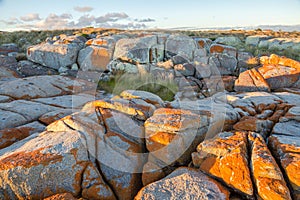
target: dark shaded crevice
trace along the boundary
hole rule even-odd
[[[248,133],[247,136],[247,145],[246,143],[247,149],[248,163],[248,167],[250,174],[250,176],[253,188],[253,195],[255,199],[260,199],[258,194],[258,190],[256,184],[254,175],[253,171],[252,162],[252,155],[253,145],[249,138],[249,134],[251,133]]]
[[[118,199],[118,196],[116,195],[117,193],[114,189],[114,188],[109,182],[105,176],[101,169],[101,167],[98,160],[97,162],[96,160],[96,167],[105,184],[107,184],[113,193],[116,199]]]
[[[104,134],[107,134],[108,130],[109,130],[106,122],[104,118],[102,113],[103,109],[99,107],[97,107],[96,106],[95,111],[98,121],[99,124],[104,126],[105,131]]]

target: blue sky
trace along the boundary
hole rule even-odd
[[[0,30],[5,31],[23,29],[27,30],[32,29],[48,29],[69,28],[90,26],[99,27],[110,27],[136,29],[143,28],[165,28],[188,27],[204,28],[219,27],[253,26],[262,25],[293,25],[300,24],[300,0],[183,0],[179,1],[159,0],[106,0],[104,1],[96,0],[14,0],[0,0]]]

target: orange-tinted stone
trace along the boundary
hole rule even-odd
[[[283,168],[284,172],[287,177],[290,184],[293,190],[293,195],[294,199],[298,199],[296,198],[300,196],[300,175],[299,170],[300,172],[300,139],[297,137],[288,136],[280,135],[275,135],[275,134],[268,138],[268,146],[269,144],[271,150],[276,157],[279,161],[282,168]]]
[[[247,136],[247,132],[223,132],[216,137],[210,140],[206,140],[200,144],[197,148],[197,152],[193,153],[193,162],[194,166],[201,168],[200,169],[224,182],[228,186],[242,194],[248,197],[253,197],[253,189],[250,172],[248,167]]]
[[[276,162],[268,148],[263,139],[259,134],[253,133],[249,133],[249,136],[248,136],[252,151],[251,156],[251,167],[258,194],[260,199],[276,199],[287,200],[291,199],[290,193],[283,176]]]

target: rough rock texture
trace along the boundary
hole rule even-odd
[[[229,191],[222,186],[221,184],[199,171],[194,169],[188,168],[179,168],[163,179],[156,182],[150,184],[141,189],[135,198],[135,200],[157,199],[211,199],[229,199]]]
[[[187,60],[192,61],[193,59],[193,52],[196,50],[197,46],[196,42],[191,38],[187,36],[176,35],[172,35],[170,36],[169,36],[166,42],[166,48],[165,46],[166,53],[166,57],[169,58],[170,58],[176,55],[179,55]]]
[[[83,37],[80,37],[71,36],[63,38],[52,43],[44,43],[33,46],[28,48],[27,51],[27,58],[32,61],[51,68],[58,69],[63,66],[64,67],[70,66],[76,62],[79,50],[83,48],[85,40]]]
[[[270,147],[275,154],[275,155],[284,171],[284,172],[288,179],[293,190],[293,194],[295,199],[298,199],[300,196],[300,179],[298,171],[299,171],[299,164],[300,160],[299,151],[299,137],[288,136],[280,135],[273,135],[268,139],[268,143]]]
[[[70,79],[72,78],[55,75],[53,76],[41,76],[31,77],[13,80],[8,83],[10,84],[4,84],[0,85],[0,94],[2,95],[9,96],[15,99],[33,99],[38,98],[58,96],[66,94],[71,94],[77,90],[75,89],[79,89],[79,91],[84,91],[91,87],[90,83],[82,80],[77,79],[77,80]]]
[[[208,125],[208,121],[207,116],[201,116],[190,111],[181,110],[175,109],[166,109],[162,108],[156,110],[151,118],[148,119],[145,123],[145,129],[146,145],[148,150],[156,157],[165,163],[170,164],[176,161],[177,162],[183,164],[187,162],[189,158],[190,153],[194,150],[195,146],[204,139],[205,135],[205,131],[201,130],[200,127],[204,127]]]
[[[111,37],[101,37],[103,38],[98,38],[92,39],[86,42],[89,46],[81,50],[80,51],[78,57],[78,61],[80,68],[84,71],[90,70],[93,71],[103,71],[107,70],[107,66],[108,64],[111,60],[113,56],[115,46],[116,42],[115,38]]]
[[[88,154],[83,144],[83,138],[79,133],[72,131],[67,131],[65,132],[45,132],[33,135],[17,144],[4,149],[0,151],[0,195],[1,199],[39,198],[40,199],[58,193],[68,192],[75,196],[78,196],[81,190],[81,177],[89,161],[88,158]],[[12,178],[10,174],[16,174]],[[30,174],[30,179],[28,179],[28,174]]]
[[[272,90],[276,90],[276,89],[293,87],[299,80],[300,66],[300,62],[290,59],[284,57],[280,57],[274,54],[269,57],[261,57],[260,61],[263,66],[256,69],[251,69],[241,73],[235,83],[235,90],[240,92],[251,91],[266,91],[270,92]]]
[[[156,52],[160,52],[154,50],[155,46],[157,46],[157,36],[146,36],[144,37],[137,38],[131,39],[120,39],[116,44],[113,58],[115,59],[132,60],[135,62],[142,63],[140,64],[148,63],[152,63],[152,59],[156,60],[161,56],[157,54],[153,58],[152,49],[153,47],[153,53]]]
[[[27,124],[14,128],[7,128],[0,130],[0,149],[4,148],[8,146],[9,146],[17,141],[19,141],[35,133],[38,133],[44,131],[45,127],[45,126],[40,123],[36,121],[28,124]]]
[[[247,144],[248,146],[247,137],[247,133],[243,132],[238,132],[232,133],[228,132],[224,132],[219,134],[216,138],[203,141],[197,148],[197,153],[192,153],[193,162],[194,166],[198,167],[205,172],[221,180],[225,183],[230,187],[246,196],[251,197],[254,195],[253,188],[250,171],[248,167],[248,161]]]
[[[283,176],[276,162],[264,141],[264,140],[259,134],[251,133],[248,136],[252,151],[251,154],[251,167],[253,175],[254,181],[256,185],[258,196],[258,198],[263,199],[279,199],[286,200],[291,199],[290,193]]]

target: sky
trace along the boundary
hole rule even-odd
[[[0,31],[27,30],[44,30],[74,28],[80,28],[89,26],[98,27],[130,29],[145,29],[160,28],[164,29],[177,28],[203,28],[226,27],[238,27],[268,25],[296,25],[300,24],[300,0],[179,0],[146,0],[68,0],[0,0]]]

